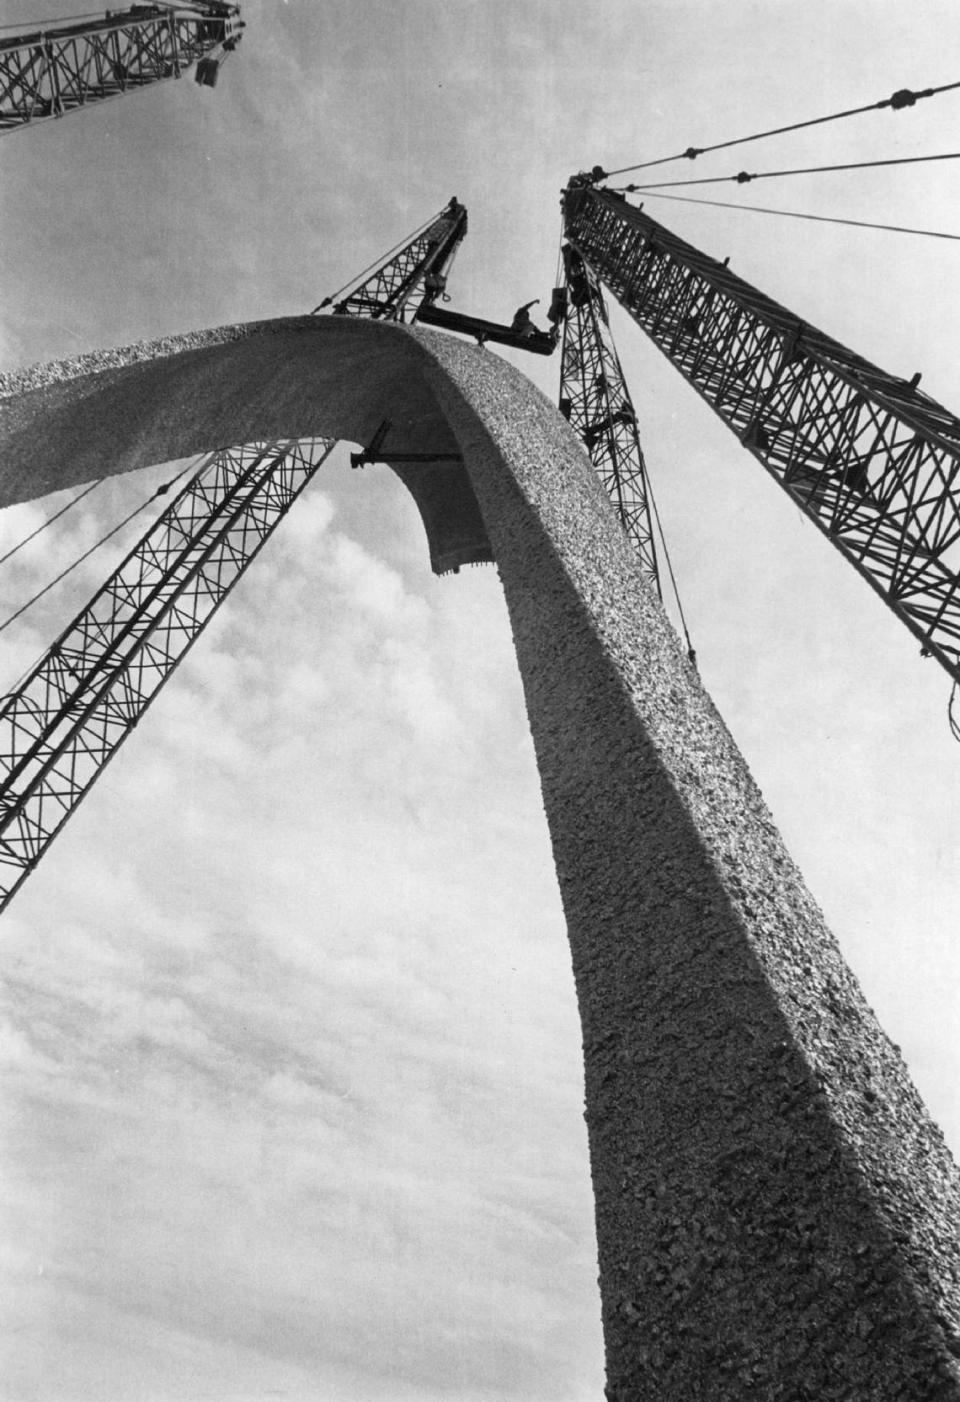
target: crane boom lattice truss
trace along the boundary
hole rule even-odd
[[[660,585],[645,461],[639,437],[637,419],[610,330],[606,306],[596,274],[568,244],[564,256],[568,298],[561,358],[560,410],[580,437],[624,527],[637,547],[645,576],[660,593]]]
[[[203,3],[140,4],[86,22],[51,26],[44,30],[12,38],[0,38],[0,133],[61,116],[73,110],[171,78],[176,78],[198,61],[197,79],[213,87],[217,70],[216,57],[234,49],[242,33],[238,5],[214,0]]]
[[[907,381],[888,374],[809,325],[617,196],[574,179],[564,194],[566,236],[638,324],[762,464],[871,585],[954,680],[960,681],[960,420]]]
[[[468,229],[466,208],[454,198],[423,230],[416,234],[401,248],[387,257],[346,295],[339,300],[326,298],[317,311],[334,303],[335,314],[365,316],[374,319],[403,320],[409,302],[419,293],[423,302],[430,303],[443,293],[452,260]]]
[[[10,694],[0,699],[0,910],[3,910],[233,587],[336,444],[322,439],[234,447],[213,453],[92,600]],[[453,255],[466,232],[466,210],[454,200],[427,225],[387,258],[336,307],[338,313],[400,319],[416,294],[427,300],[440,296]]]
[[[308,441],[234,448],[213,454],[16,689],[0,701],[0,910],[6,905],[227,595],[332,450],[333,441]]]

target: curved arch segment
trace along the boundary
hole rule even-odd
[[[341,438],[366,447],[382,432],[382,454],[414,497],[426,530],[432,567],[438,574],[493,559],[481,516],[453,434],[425,377],[426,357],[419,343],[402,328],[351,318],[300,317],[223,327],[42,365],[0,379],[0,506],[33,498],[76,483],[242,443],[313,437]],[[390,460],[391,450],[398,455],[413,452],[435,460],[413,464]]]
[[[566,915],[583,1030],[586,1097],[611,1402],[730,1402],[835,1396],[872,1402],[960,1399],[960,1180],[898,1054],[878,1025],[779,837],[740,755],[683,653],[571,428],[535,389],[496,357],[440,335],[366,322],[296,320],[232,328],[31,372],[0,405],[0,442],[8,456],[6,501],[93,475],[248,439],[335,434],[365,444],[386,418],[405,450],[449,455],[433,466],[451,488],[426,523],[435,565],[491,550],[503,579]],[[435,488],[410,481],[421,506]]]

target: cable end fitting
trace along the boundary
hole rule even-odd
[[[907,89],[903,89],[895,92],[883,105],[890,106],[893,110],[897,110],[913,106],[920,95]]]

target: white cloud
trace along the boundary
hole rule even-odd
[[[11,928],[20,977],[13,1003],[17,1025],[31,1029],[22,1072],[30,1139],[47,1123],[64,1169],[54,1172],[57,1215],[38,1224],[50,1290],[65,1292],[89,1313],[151,1321],[159,1338],[187,1328],[205,1351],[217,1340],[329,1381],[367,1358],[366,1395],[432,1394],[439,1378],[459,1377],[462,1396],[546,1395],[575,1364],[576,1343],[558,1346],[560,1326],[547,1282],[572,1253],[589,1280],[593,1243],[569,1212],[572,1176],[586,1196],[583,1158],[566,1148],[565,1114],[582,1134],[576,1028],[565,951],[545,979],[542,955],[556,932],[556,899],[550,872],[533,880],[523,902],[487,875],[483,897],[476,890],[505,818],[475,810],[470,790],[485,760],[469,718],[481,715],[486,741],[517,717],[497,694],[508,641],[480,685],[458,671],[471,640],[454,640],[456,602],[436,611],[392,569],[330,525],[329,506],[315,505],[311,521],[271,552],[264,587],[248,608],[225,614],[104,777],[103,787],[48,858],[51,883],[33,911],[54,911],[69,895],[70,923],[36,912]],[[567,1098],[557,1095],[557,1065],[544,1024],[568,1033]],[[530,818],[509,817],[518,837],[517,869],[527,872]],[[36,1148],[17,1169],[28,1201]],[[38,918],[48,929],[43,949],[34,944]]]

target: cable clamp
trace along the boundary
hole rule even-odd
[[[886,102],[880,105],[889,106],[895,110],[901,109],[915,105],[918,97],[926,94],[918,94],[907,89],[903,89],[895,92]]]

